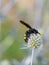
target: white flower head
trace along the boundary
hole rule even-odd
[[[28,39],[28,46],[32,48],[38,48],[42,43],[42,39],[41,35],[37,34],[37,35],[35,34],[31,34],[29,38]]]

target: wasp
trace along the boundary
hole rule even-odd
[[[28,24],[21,20],[20,19],[20,23],[26,26],[29,30],[26,31],[24,35],[24,39],[26,43],[27,43],[32,47],[38,48],[37,47],[39,46],[40,40],[39,42],[40,38],[40,33],[37,31],[39,30],[37,30],[34,28],[33,28]]]

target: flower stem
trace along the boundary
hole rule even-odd
[[[34,47],[32,50],[31,62],[31,64],[30,65],[34,64],[33,63],[34,55]]]

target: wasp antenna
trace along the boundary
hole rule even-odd
[[[28,24],[21,20],[20,19],[20,23],[26,26],[27,28],[32,29],[32,27]]]

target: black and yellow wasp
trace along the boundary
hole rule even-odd
[[[30,29],[26,31],[24,35],[24,39],[27,44],[30,39],[30,41],[29,43],[31,47],[35,47],[36,49],[40,44],[40,40],[39,42],[40,38],[40,33],[37,31],[39,30],[37,30],[34,28],[33,28],[28,24],[21,20],[20,19],[20,23],[24,25],[28,28]],[[31,37],[32,35],[32,39],[31,41]],[[33,43],[33,41],[34,41],[34,42]]]

